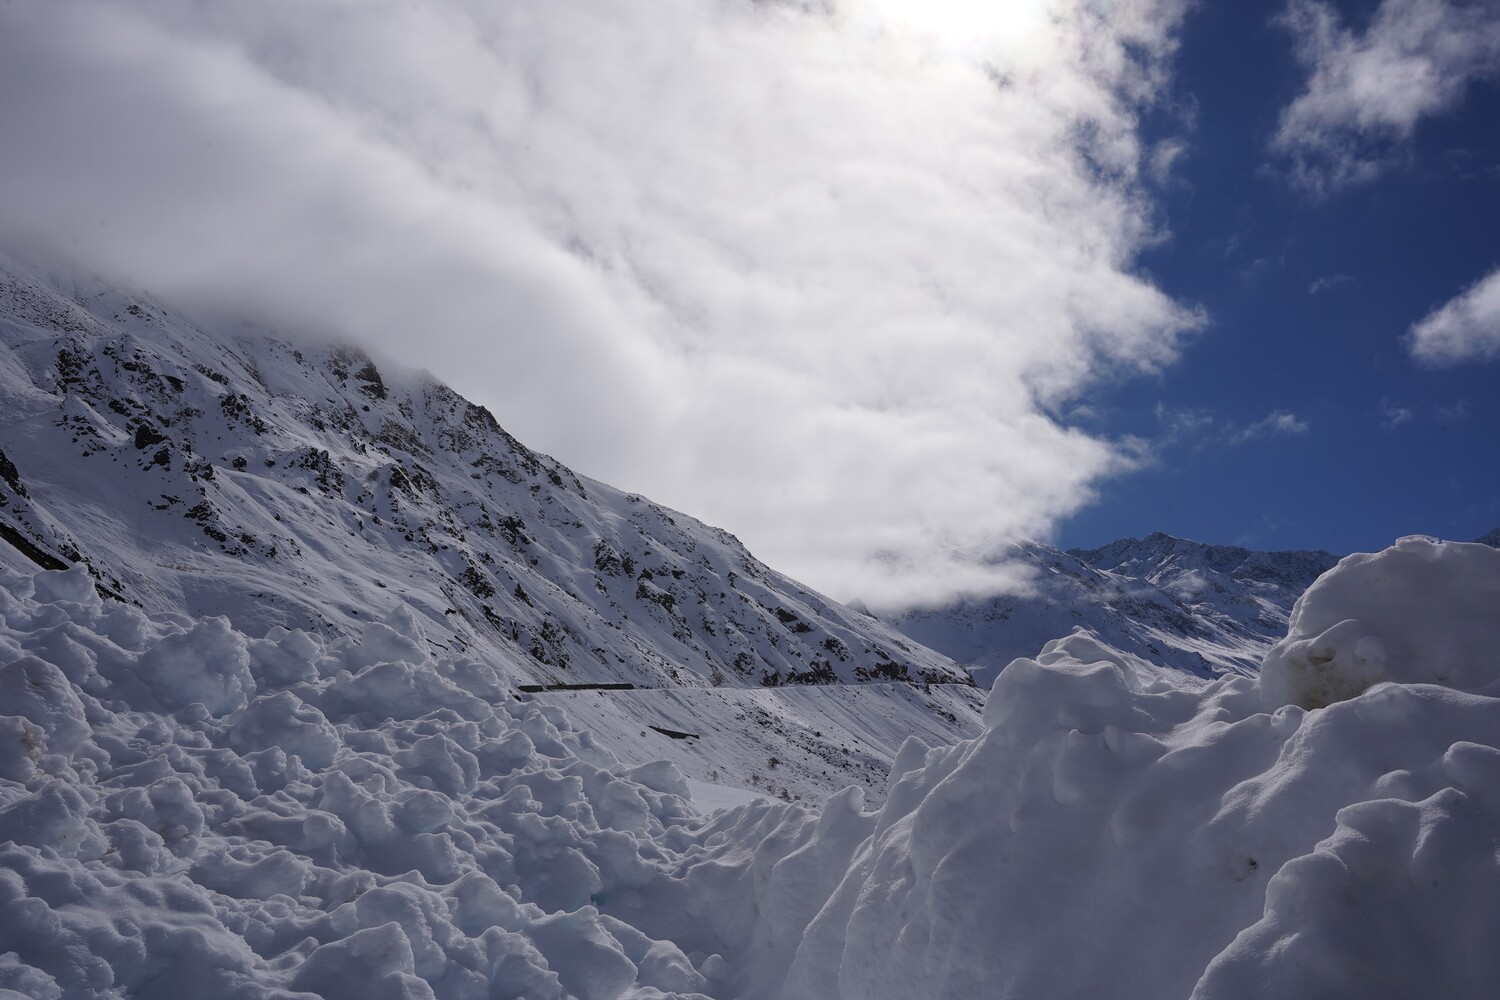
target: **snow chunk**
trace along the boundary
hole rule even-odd
[[[6,716],[17,716],[38,727],[46,745],[37,751],[70,756],[90,734],[90,728],[85,718],[83,705],[69,681],[57,667],[32,656],[28,656],[0,668],[0,713]]]
[[[102,601],[97,595],[93,581],[83,564],[77,563],[66,570],[41,572],[32,577],[33,596],[38,604],[76,604],[96,613],[102,608]]]
[[[315,994],[325,1000],[435,1000],[430,985],[414,975],[414,961],[411,945],[400,924],[391,922],[360,930],[341,940],[322,945],[300,966],[291,983],[293,989]]]
[[[305,703],[289,690],[259,697],[248,706],[229,716],[229,745],[242,754],[277,747],[289,754],[296,754],[307,767],[321,770],[331,764],[341,744],[337,732],[318,709]]]
[[[1261,692],[1268,710],[1290,704],[1313,710],[1355,696],[1379,682],[1428,683],[1474,691],[1500,678],[1500,550],[1476,543],[1443,542],[1410,535],[1381,553],[1351,555],[1317,580],[1293,607],[1288,636],[1268,652],[1262,665]]]
[[[186,633],[165,637],[153,648],[142,654],[136,669],[137,675],[151,690],[162,707],[170,711],[180,710],[194,703],[202,703],[212,716],[223,716],[244,707],[257,686],[249,669],[250,659],[246,637],[232,629],[228,619],[221,616],[203,620]]]
[[[526,932],[547,959],[549,966],[555,970],[568,992],[583,1000],[615,1000],[637,979],[637,967],[625,954],[622,946],[600,921],[598,911],[590,905],[571,913],[556,913],[531,923]]]

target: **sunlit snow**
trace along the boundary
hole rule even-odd
[[[1080,633],[1000,673],[978,739],[930,750],[913,738],[897,757],[884,807],[866,813],[858,788],[813,807],[763,799],[702,818],[672,764],[624,765],[556,708],[518,702],[492,667],[426,655],[410,615],[368,626],[362,641],[325,642],[296,631],[250,639],[218,619],[156,618],[100,596],[83,568],[0,578],[0,942],[0,988],[25,997],[582,997],[970,998],[975,996],[1248,997],[1335,995],[1485,996],[1500,988],[1500,956],[1480,943],[1500,915],[1500,720],[1493,617],[1431,606],[1356,624],[1383,644],[1391,676],[1432,648],[1411,638],[1458,637],[1413,683],[1383,683],[1320,709],[1265,705],[1255,678],[1198,681],[1177,671],[1145,668]],[[1375,573],[1389,592],[1496,592],[1500,551],[1410,538],[1380,556],[1348,559],[1302,599],[1293,620],[1310,623],[1364,606],[1362,574]]]

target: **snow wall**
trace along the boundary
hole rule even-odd
[[[1412,538],[1379,555],[1346,558],[1297,603],[1288,637],[1267,656],[1264,678],[1202,682],[1150,667],[1077,633],[1003,670],[989,698],[983,736],[952,748],[903,747],[882,809],[866,813],[853,787],[816,809],[766,801],[701,818],[670,765],[623,765],[556,711],[516,701],[493,666],[431,657],[409,617],[370,626],[361,642],[326,643],[294,631],[250,640],[219,620],[149,619],[127,606],[100,603],[81,569],[0,584],[0,998],[562,998],[644,1000],[692,996],[834,999],[1500,996],[1500,860],[1500,551]]]

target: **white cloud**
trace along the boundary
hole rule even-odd
[[[1013,533],[1041,533],[1091,499],[1096,482],[1132,461],[1129,447],[1064,426],[1053,418],[1101,376],[1165,366],[1198,318],[1140,278],[1132,259],[1152,233],[1134,112],[1162,87],[1182,0],[947,5],[980,21],[979,42],[917,6],[874,0],[821,4],[695,0],[494,4],[468,0],[205,4],[185,0],[15,0],[0,7],[0,191],[8,234],[49,233],[91,264],[214,309],[271,312],[285,323],[358,335],[396,359],[425,367],[488,406],[520,438],[593,475],[731,528],[766,560],[836,595],[880,603],[1008,584],[1008,571],[970,563],[966,554]]]
[[[1282,410],[1276,410],[1263,419],[1232,432],[1229,438],[1231,444],[1241,444],[1254,439],[1291,434],[1305,434],[1310,428],[1308,423],[1290,412]]]
[[[1408,349],[1418,361],[1437,366],[1456,364],[1467,361],[1488,361],[1500,356],[1500,267],[1448,302],[1436,309],[1410,329],[1407,340]]]
[[[1416,418],[1414,411],[1408,407],[1398,404],[1387,398],[1383,398],[1381,403],[1383,416],[1382,427],[1388,430],[1396,428]]]
[[[1308,287],[1308,295],[1314,295],[1355,283],[1356,279],[1351,275],[1340,273],[1320,277],[1314,280]]]
[[[1310,73],[1306,89],[1284,111],[1272,147],[1289,158],[1293,180],[1318,193],[1377,177],[1422,120],[1458,105],[1471,82],[1500,74],[1500,7],[1487,2],[1467,3],[1448,0],[1383,0],[1363,32],[1351,32],[1329,0],[1292,0],[1279,21],[1294,37],[1299,60]]]
[[[1460,399],[1451,404],[1435,406],[1434,411],[1435,418],[1440,425],[1448,426],[1467,421],[1471,415],[1471,409],[1467,400]]]
[[[1159,402],[1154,411],[1161,430],[1153,440],[1136,444],[1142,462],[1157,460],[1162,452],[1175,446],[1186,446],[1196,451],[1227,446],[1235,447],[1257,439],[1290,434],[1303,434],[1311,430],[1308,423],[1289,411],[1277,409],[1258,421],[1247,424],[1221,417],[1206,409],[1196,408],[1173,408]]]

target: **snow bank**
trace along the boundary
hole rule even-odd
[[[1279,651],[1281,671],[1308,639],[1328,636],[1353,679],[1323,687],[1346,695],[1318,711],[1284,704],[1267,714],[1256,681],[1238,677],[1200,685],[1146,671],[1083,634],[1055,642],[1038,659],[1018,659],[1000,674],[987,706],[985,735],[958,747],[902,752],[885,808],[861,820],[872,832],[849,853],[850,866],[801,935],[781,996],[806,1000],[1005,997],[1115,997],[1500,996],[1500,955],[1488,943],[1500,919],[1500,699],[1451,687],[1480,688],[1493,678],[1500,646],[1500,552],[1406,538],[1383,554],[1348,559],[1307,594]],[[1399,680],[1359,692],[1364,681]]]
[[[854,787],[819,808],[762,799],[703,819],[691,810],[682,776],[667,764],[622,765],[558,712],[510,699],[505,678],[485,663],[427,657],[410,616],[371,626],[363,644],[277,630],[255,641],[211,621],[157,620],[96,598],[79,571],[0,582],[0,990],[31,997],[422,998],[857,1000],[1106,997],[1127,1000],[1349,996],[1500,996],[1500,954],[1489,945],[1500,915],[1500,699],[1493,695],[1500,565],[1475,548],[1407,538],[1383,554],[1346,560],[1306,595],[1267,679],[1197,680],[1151,666],[1078,632],[1000,673],[977,740],[931,750],[913,738],[898,753],[883,807],[870,813]]]
[[[1466,690],[1478,689],[1500,679],[1500,656],[1497,652],[1497,621],[1500,617],[1500,551],[1485,544],[1447,542],[1411,535],[1380,554],[1352,554],[1314,583],[1293,608],[1288,635],[1267,654],[1262,667],[1262,691],[1270,710],[1288,703],[1314,709],[1358,694],[1381,681],[1436,684]]]
[[[624,768],[557,713],[513,700],[505,677],[483,663],[428,659],[410,614],[369,626],[363,640],[332,643],[282,628],[253,641],[217,617],[184,625],[99,599],[82,568],[0,583],[0,997],[385,998],[649,998],[697,996],[706,976],[675,944],[649,937],[599,908],[611,894],[645,882],[677,856],[661,846],[670,829],[702,823],[684,798],[686,786],[671,764]]]

